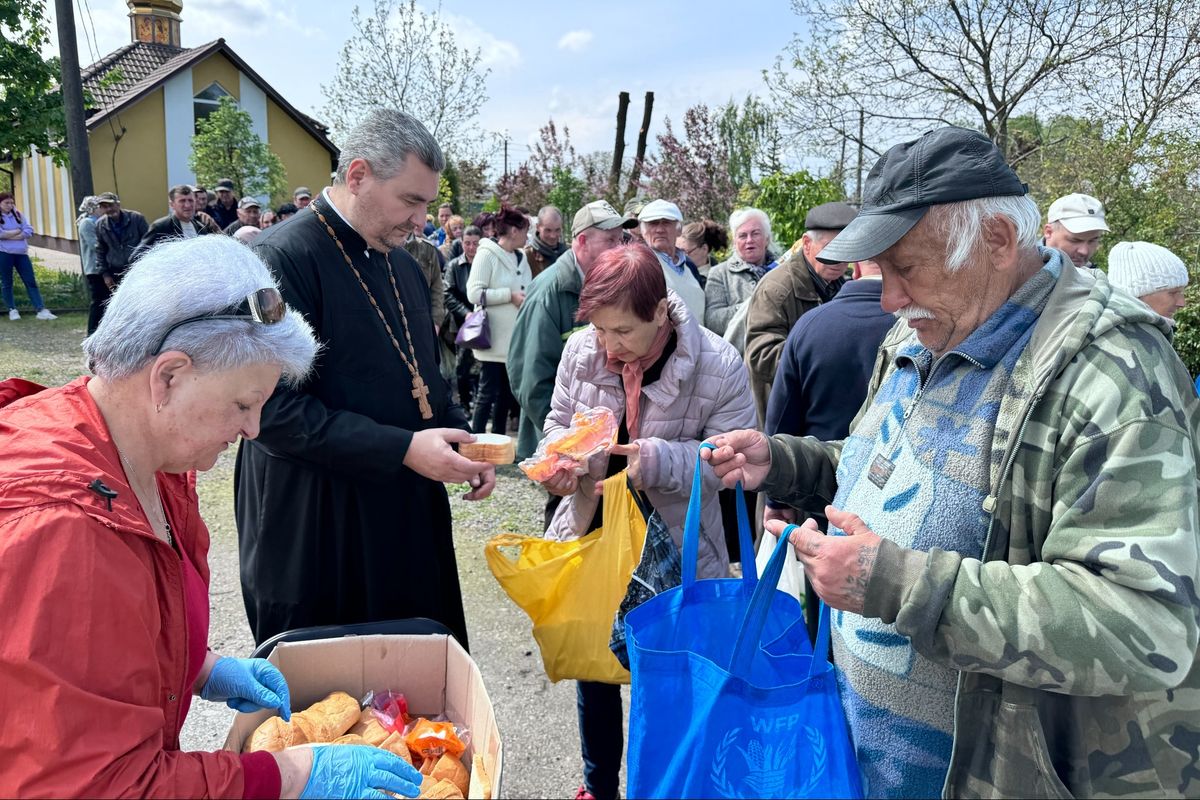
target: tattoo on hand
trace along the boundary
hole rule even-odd
[[[870,546],[864,545],[859,547],[857,558],[858,569],[856,574],[846,576],[847,591],[849,598],[853,600],[861,610],[864,603],[867,586],[871,577],[878,549],[877,545]]]

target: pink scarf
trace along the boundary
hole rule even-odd
[[[625,362],[609,356],[606,363],[607,370],[622,375],[626,404],[625,420],[631,442],[638,437],[640,411],[640,398],[643,378],[645,370],[654,365],[662,355],[673,329],[670,319],[667,319],[658,331],[647,354],[636,361]]]

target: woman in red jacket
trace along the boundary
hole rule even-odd
[[[304,318],[288,312],[265,265],[248,249],[225,237],[203,237],[157,247],[130,270],[96,331],[82,345],[94,375],[51,390],[18,379],[0,383],[0,603],[5,620],[0,642],[0,796],[333,797],[382,796],[381,789],[415,797],[420,777],[405,761],[377,748],[345,746],[298,749],[277,753],[181,752],[178,738],[193,694],[243,710],[273,708],[290,717],[287,681],[265,660],[222,657],[208,650],[208,533],[199,513],[193,470],[209,470],[229,443],[257,436],[261,408],[279,381],[299,382],[310,369],[317,345]]]

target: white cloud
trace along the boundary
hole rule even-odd
[[[494,74],[504,74],[512,71],[521,64],[522,57],[518,46],[511,41],[499,38],[481,27],[472,19],[443,11],[439,14],[442,21],[449,25],[454,32],[458,44],[471,50],[479,49],[481,56],[481,65],[492,69]]]
[[[561,37],[557,44],[558,49],[568,50],[574,52],[580,52],[593,40],[593,33],[588,30],[574,30],[568,32]]]

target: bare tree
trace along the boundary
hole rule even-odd
[[[1113,63],[1132,41],[1143,42],[1151,26],[1143,12],[1147,5],[1186,5],[1180,0],[1149,0],[1136,4],[1112,0],[793,0],[793,10],[804,20],[805,36],[797,35],[766,77],[785,124],[795,134],[795,141],[831,156],[847,142],[876,154],[897,141],[941,124],[969,125],[985,131],[1011,158],[1016,154],[1009,138],[1009,119],[1035,110],[1068,111],[1083,87],[1096,82],[1096,65]]]
[[[440,5],[431,12],[424,11],[413,1],[375,0],[373,11],[365,16],[356,5],[351,15],[353,33],[344,45],[333,82],[320,88],[327,101],[322,112],[332,129],[335,139],[351,130],[370,110],[383,106],[406,111],[422,121],[448,153],[460,157],[476,157],[487,136],[474,121],[481,106],[487,101],[486,82],[491,70],[481,66],[481,50],[460,46],[453,30],[440,16]]]

